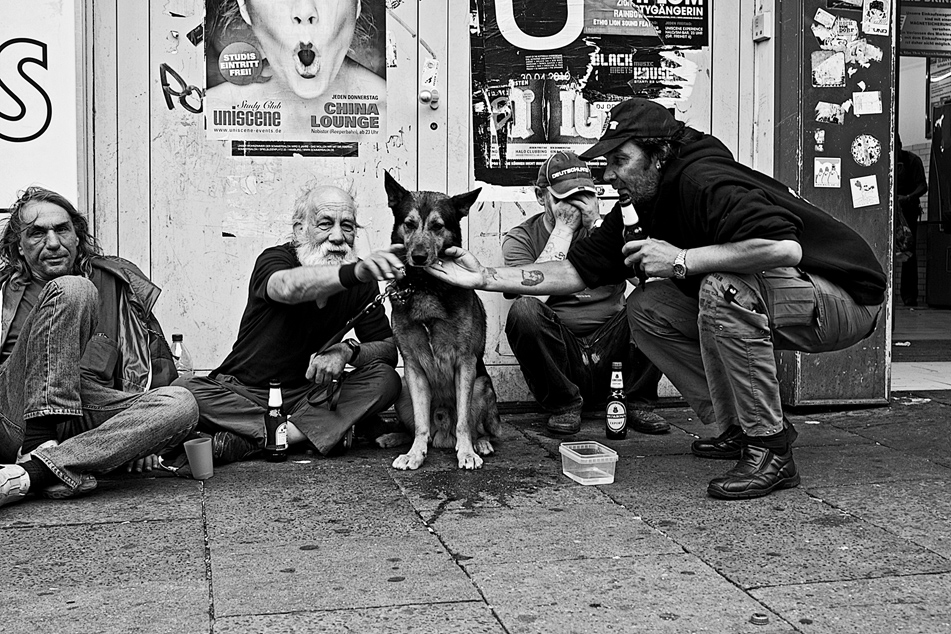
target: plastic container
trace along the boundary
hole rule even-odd
[[[563,473],[568,477],[583,485],[595,485],[610,484],[614,482],[616,465],[618,458],[617,452],[595,441],[561,442],[559,449],[562,456]]]

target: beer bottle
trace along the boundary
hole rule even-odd
[[[627,437],[627,406],[621,362],[612,362],[612,368],[610,384],[610,394],[608,398],[606,409],[606,438],[613,440],[620,440]]]
[[[636,240],[643,240],[647,237],[646,232],[639,219],[639,217],[630,199],[624,199],[619,202],[621,208],[623,225],[623,235],[625,243]],[[646,281],[646,275],[641,267],[635,267],[635,274],[642,283]]]
[[[194,368],[190,353],[185,347],[183,343],[183,335],[175,332],[172,336],[172,341],[171,352],[176,370],[180,378],[189,379],[194,376]]]
[[[265,414],[265,427],[266,435],[265,452],[267,460],[271,462],[282,462],[286,460],[288,451],[287,436],[287,420],[284,411],[280,383],[275,380],[270,380],[268,404]]]

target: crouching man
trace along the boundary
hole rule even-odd
[[[181,443],[197,424],[198,407],[186,389],[166,386],[175,377],[172,359],[151,310],[160,292],[130,261],[102,256],[83,216],[61,194],[31,186],[15,202],[0,241],[0,293],[2,297],[2,328],[0,344],[0,506],[22,500],[29,493],[59,500],[92,491],[97,485],[95,475],[126,465],[129,470],[148,471],[158,464],[157,456]]]

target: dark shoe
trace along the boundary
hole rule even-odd
[[[765,448],[752,445],[743,447],[739,462],[723,476],[714,479],[709,483],[707,491],[710,496],[723,499],[747,499],[765,496],[775,490],[796,487],[801,483],[791,450],[781,456]]]
[[[745,444],[745,436],[738,425],[731,425],[717,437],[695,440],[691,446],[691,450],[694,455],[705,458],[720,459],[739,459],[742,449]]]
[[[550,416],[546,424],[547,430],[553,433],[562,434],[573,434],[578,433],[581,429],[581,411],[578,409]]]
[[[670,426],[664,418],[654,412],[640,409],[631,409],[628,416],[628,424],[631,429],[637,432],[647,434],[659,434],[669,432]]]
[[[355,443],[356,425],[350,427],[338,443],[326,453],[326,457],[334,457],[344,455]]]
[[[233,462],[244,460],[259,452],[259,448],[249,439],[240,435],[227,431],[215,432],[212,438],[212,453],[215,465],[221,465]]]
[[[700,439],[693,442],[691,447],[692,453],[700,457],[718,459],[739,459],[743,447],[746,443],[746,438],[739,426],[732,425],[716,438]],[[783,424],[788,444],[792,445],[798,437],[798,433],[790,421],[784,415]]]

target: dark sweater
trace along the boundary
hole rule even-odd
[[[884,301],[886,278],[881,265],[868,243],[854,230],[795,194],[786,186],[772,178],[736,162],[727,148],[715,137],[701,133],[696,140],[682,147],[677,157],[669,161],[663,173],[655,201],[642,215],[650,236],[687,249],[752,239],[793,240],[801,244],[802,258],[798,267],[808,273],[815,273],[841,286],[861,305],[875,305]],[[589,287],[618,282],[631,274],[624,265],[621,212],[616,205],[596,232],[572,247],[567,257]],[[696,294],[702,276],[688,276],[679,286],[685,293]]]

